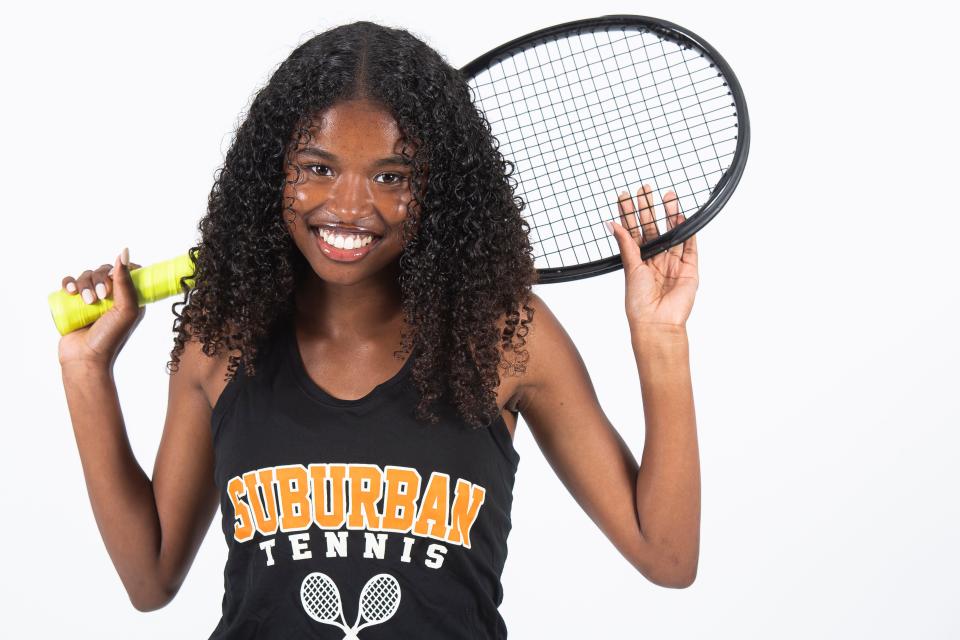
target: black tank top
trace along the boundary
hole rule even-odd
[[[357,400],[334,398],[310,378],[301,359],[292,321],[283,321],[258,354],[256,375],[247,377],[240,366],[214,406],[211,423],[215,456],[215,480],[220,492],[222,528],[229,549],[224,574],[223,615],[209,639],[232,640],[311,638],[375,640],[502,639],[508,634],[498,608],[503,596],[500,578],[506,560],[513,486],[519,458],[501,415],[488,428],[472,429],[447,403],[439,407],[440,422],[430,426],[412,417],[418,394],[409,375],[417,351],[416,347],[397,374]]]

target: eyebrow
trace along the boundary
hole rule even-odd
[[[407,157],[397,154],[393,154],[387,157],[379,159],[373,162],[372,166],[379,167],[398,164],[407,166],[412,164],[411,160]],[[296,151],[299,153],[310,155],[334,162],[338,160],[337,156],[325,150],[314,147],[306,147]]]

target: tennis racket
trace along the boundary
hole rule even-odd
[[[312,572],[305,577],[301,584],[301,604],[308,615],[315,621],[338,627],[346,634],[343,640],[355,640],[359,631],[367,627],[383,623],[393,617],[400,605],[401,593],[399,582],[392,575],[384,573],[378,574],[370,578],[361,590],[357,617],[353,626],[348,626],[344,617],[339,590],[333,580],[328,576],[320,572]]]
[[[611,15],[552,26],[518,38],[488,52],[462,68],[478,104],[487,117],[504,157],[515,163],[518,193],[525,201],[539,283],[553,283],[589,277],[623,268],[618,243],[604,228],[604,221],[618,219],[617,194],[625,190],[632,194],[640,184],[650,184],[654,194],[671,187],[677,195],[682,221],[669,227],[665,218],[653,218],[657,233],[645,221],[641,254],[644,261],[684,241],[710,221],[729,199],[743,172],[749,148],[749,125],[746,104],[739,84],[728,64],[703,38],[673,23],[644,16]]]
[[[521,36],[484,54],[461,69],[500,146],[501,153],[516,166],[517,192],[526,203],[523,215],[529,224],[539,282],[545,284],[591,277],[622,268],[619,246],[603,227],[605,220],[619,220],[616,194],[640,184],[651,184],[654,194],[670,187],[676,193],[682,221],[668,226],[664,217],[645,223],[641,255],[644,260],[683,242],[709,222],[727,202],[742,175],[749,149],[749,124],[746,104],[740,85],[726,61],[703,38],[671,22],[643,16],[610,15],[552,26]],[[142,304],[181,293],[190,286],[195,267],[187,254],[176,259],[130,271]],[[49,295],[49,307],[61,335],[92,323],[114,304],[109,298],[89,305],[60,289]]]
[[[351,630],[355,634],[366,627],[383,623],[393,617],[399,607],[401,596],[400,584],[391,574],[383,573],[374,576],[367,581],[361,592],[357,618]],[[365,620],[364,624],[360,623],[361,619]]]
[[[337,585],[328,575],[320,572],[312,572],[303,579],[300,592],[302,606],[309,617],[318,622],[338,627],[349,636],[350,631],[343,614],[341,598]]]

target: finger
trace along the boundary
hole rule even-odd
[[[670,191],[665,194],[663,201],[668,230],[672,230],[680,224],[679,215],[679,205],[676,193],[674,191]],[[668,252],[677,258],[681,258],[683,249],[681,242],[669,248]]]
[[[649,242],[659,237],[659,231],[655,222],[655,219],[652,194],[652,190],[648,184],[644,184],[638,192],[638,197],[641,207],[639,211],[640,222],[643,232],[643,242]]]
[[[624,191],[619,195],[618,203],[620,214],[620,223],[629,233],[635,242],[639,245],[642,241],[640,230],[635,215],[633,202],[628,192]]]
[[[688,264],[697,269],[699,262],[697,240],[697,234],[692,234],[683,244],[682,256],[681,259],[684,264]],[[681,213],[681,223],[683,218]]]
[[[75,279],[71,276],[67,276],[62,279],[62,286],[67,292],[71,294],[75,294],[79,292]]]
[[[143,266],[136,263],[131,261],[129,266],[131,271],[141,268]],[[112,277],[113,275],[113,267],[111,264],[111,269],[107,272],[107,276]]]
[[[631,270],[636,262],[641,260],[640,248],[632,234],[624,227],[616,222],[612,221],[607,221],[607,226],[610,231],[615,237],[620,250],[620,254],[624,269],[628,272]]]
[[[679,220],[678,216],[679,210],[679,203],[677,195],[674,191],[671,190],[666,193],[663,200],[663,203],[668,223],[668,228],[671,229],[679,225]]]
[[[94,293],[97,299],[104,300],[108,298],[111,292],[110,279],[106,276],[106,272],[111,268],[111,264],[104,264],[92,273],[91,278]]]
[[[124,248],[124,251],[115,259],[112,278],[112,284],[115,304],[118,309],[124,310],[131,308],[137,312],[138,302],[137,295],[129,272],[130,268],[128,254],[128,250]],[[125,258],[128,263],[123,263]]]
[[[96,297],[93,289],[94,287],[92,280],[92,270],[86,270],[79,275],[76,279],[76,286],[84,303],[89,304],[96,302]]]

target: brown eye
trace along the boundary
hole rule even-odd
[[[325,170],[330,170],[329,166],[321,164],[308,164],[310,165],[305,165],[305,169],[316,175],[327,175],[321,172]]]
[[[377,175],[378,178],[386,176],[388,179],[384,184],[397,184],[405,180],[407,178],[403,175],[398,173],[387,172]]]

